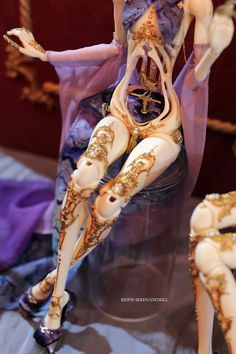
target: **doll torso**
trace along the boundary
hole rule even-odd
[[[137,0],[132,0],[125,3],[123,15],[123,23],[125,28],[129,29],[128,34],[128,45],[127,66],[125,74],[121,81],[114,92],[111,103],[111,114],[123,120],[130,131],[131,135],[138,135],[143,138],[156,133],[163,133],[171,135],[180,127],[181,123],[179,105],[179,101],[173,86],[172,79],[173,66],[175,61],[172,44],[174,38],[179,32],[183,32],[182,28],[184,11],[182,2],[178,2],[169,0],[159,0],[157,4],[149,0],[140,2]],[[137,72],[139,70],[139,76],[134,85],[130,85]]]

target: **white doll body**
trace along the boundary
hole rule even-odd
[[[151,183],[177,159],[181,148],[180,141],[176,141],[175,134],[181,124],[180,107],[178,98],[173,87],[172,78],[174,64],[192,19],[195,18],[195,44],[207,44],[209,40],[209,29],[211,24],[213,50],[210,43],[209,49],[194,69],[197,81],[204,80],[208,73],[212,64],[231,41],[234,29],[230,16],[222,15],[217,23],[216,17],[212,22],[212,0],[184,0],[184,11],[182,23],[172,45],[168,51],[159,41],[148,36],[138,41],[135,36],[148,21],[154,26],[156,39],[161,35],[153,5],[137,20],[128,33],[127,38],[128,47],[127,68],[123,78],[115,90],[111,102],[110,114],[100,121],[93,131],[87,150],[78,161],[77,168],[72,175],[68,185],[67,193],[62,206],[58,265],[57,269],[50,273],[45,280],[33,287],[34,297],[43,298],[50,295],[53,284],[55,283],[51,304],[48,314],[44,320],[44,325],[51,330],[60,327],[61,310],[69,297],[64,291],[69,267],[82,259],[98,245],[109,233],[113,223],[119,215],[122,209],[133,195]],[[143,67],[149,56],[160,73],[162,91],[164,98],[164,109],[158,117],[146,124],[138,124],[132,117],[127,107],[127,98],[130,80],[140,57],[143,57]],[[118,176],[103,187],[95,201],[91,215],[87,218],[87,207],[88,199],[98,185],[100,180],[106,172],[108,166],[128,149],[131,134],[143,140],[133,149]],[[18,48],[22,53],[47,61],[47,55],[41,50],[37,50],[37,44],[32,45],[33,35],[27,31],[15,29],[8,32],[19,37],[25,47]],[[120,21],[120,15],[124,1],[120,0],[114,0],[115,37],[119,42],[124,42],[126,35]],[[214,36],[214,32],[224,26],[224,35],[219,38]],[[81,227],[86,220],[85,229],[77,242],[77,236]],[[146,73],[151,76],[152,72]]]

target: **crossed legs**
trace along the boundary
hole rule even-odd
[[[101,242],[106,238],[110,231],[113,224],[119,215],[122,209],[129,201],[132,196],[151,183],[176,159],[180,151],[180,146],[173,142],[172,137],[153,137],[142,140],[131,153],[118,176],[108,182],[101,190],[93,205],[92,210],[86,221],[84,230],[76,243],[77,237],[83,222],[85,221],[87,213],[85,207],[87,199],[93,190],[97,187],[99,180],[105,172],[104,168],[99,176],[97,173],[95,183],[92,179],[91,172],[89,172],[90,184],[85,183],[86,174],[82,171],[80,172],[81,165],[78,161],[78,169],[73,174],[71,178],[62,208],[58,263],[57,270],[47,276],[46,280],[35,286],[42,289],[45,285],[45,291],[49,292],[54,279],[56,278],[55,284],[50,306],[49,311],[44,321],[45,326],[51,329],[57,329],[60,325],[60,320],[62,309],[67,300],[66,294],[64,290],[69,267],[79,261],[88,254]],[[121,142],[124,146],[124,151],[128,144],[128,139],[124,142],[124,136],[119,133],[119,150]],[[90,167],[90,159],[86,161],[85,166]],[[94,151],[90,144],[87,151]],[[113,153],[114,159],[121,155]],[[116,137],[117,132],[113,124],[114,133]],[[84,176],[82,180],[79,179],[80,175]],[[117,124],[124,124],[117,120]],[[81,195],[81,190],[86,193]],[[77,200],[77,192],[80,196]],[[86,151],[85,157],[89,156]],[[92,136],[91,143],[94,141]],[[109,163],[113,160],[109,159]]]

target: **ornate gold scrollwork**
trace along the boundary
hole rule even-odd
[[[46,278],[42,280],[39,284],[40,290],[43,294],[47,294],[52,291],[55,281],[55,277],[54,277],[49,273],[46,277]]]
[[[138,185],[138,179],[141,174],[145,173],[148,175],[155,162],[156,158],[152,150],[151,152],[142,154],[132,161],[128,166],[128,171],[121,173],[114,179],[108,182],[106,186],[104,186],[104,190],[110,187],[112,191],[126,202],[128,202],[131,197],[131,194]],[[102,189],[101,193],[104,191]]]
[[[210,239],[219,244],[220,248],[220,249],[222,252],[233,251],[236,244],[236,233],[225,233],[223,234],[218,234],[210,237]]]
[[[72,225],[78,217],[75,213],[76,208],[81,201],[84,200],[88,199],[91,195],[93,191],[91,188],[84,188],[84,189],[80,191],[76,191],[75,186],[75,184],[72,178],[71,178],[68,183],[67,187],[67,191],[65,204],[61,210],[60,215],[60,233],[59,246],[59,250],[62,250],[62,248],[68,227]]]
[[[143,42],[153,42],[154,44],[158,44],[165,45],[165,42],[162,36],[162,35],[157,33],[155,25],[152,22],[154,17],[155,11],[155,7],[153,4],[150,13],[150,15],[147,21],[143,23],[139,30],[140,31],[135,32],[132,34],[132,38],[134,41],[138,43]]]
[[[223,219],[225,217],[229,215],[230,215],[232,209],[236,207],[236,193],[235,191],[224,194],[213,194],[206,196],[206,200],[214,206],[221,209],[218,215],[218,222],[221,222]]]
[[[54,320],[60,319],[61,314],[62,310],[62,308],[60,302],[62,300],[63,296],[58,297],[56,296],[52,296],[49,309],[48,314],[49,317]]]
[[[227,294],[226,289],[227,283],[224,274],[221,274],[212,276],[205,275],[205,281],[204,283],[208,292],[209,296],[210,296],[215,309],[217,313],[217,317],[220,324],[225,338],[229,347],[231,346],[231,344],[227,336],[228,333],[231,328],[232,324],[232,319],[224,315],[221,302],[221,299],[223,295]]]
[[[84,156],[93,160],[103,161],[104,165],[104,169],[106,170],[108,166],[108,152],[107,145],[113,146],[114,138],[115,140],[115,135],[114,130],[113,130],[111,125],[107,126],[104,125],[97,129],[95,133],[92,138],[93,142],[88,146],[88,148],[83,155]]]
[[[84,255],[87,251],[90,248],[97,245],[98,244],[103,241],[103,237],[101,237],[105,231],[109,228],[111,228],[113,224],[116,220],[116,218],[114,218],[105,222],[100,222],[97,217],[95,211],[94,206],[91,213],[91,222],[89,226],[85,229],[84,233],[85,234],[81,236],[82,238],[82,244],[79,244],[78,251],[74,256],[71,263],[72,265],[76,263],[80,257]]]

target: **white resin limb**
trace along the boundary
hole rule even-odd
[[[198,354],[212,354],[212,331],[214,315],[214,308],[217,313],[218,319],[227,343],[230,354],[236,354],[236,308],[235,304],[236,292],[236,285],[231,270],[236,268],[236,233],[220,233],[220,229],[236,226],[236,192],[231,192],[223,195],[215,194],[207,196],[205,200],[195,208],[191,219],[190,254],[190,261],[192,274],[196,292],[196,307],[198,323]]]
[[[121,14],[124,3],[125,0],[113,0],[114,18],[114,24],[115,28],[114,33],[114,39],[121,43],[126,43],[127,41],[127,34],[122,24],[121,18]]]
[[[226,10],[225,13],[215,13],[212,18],[213,5],[211,0],[187,0],[189,3],[189,8],[192,15],[196,18],[195,33],[195,37],[194,39],[195,43],[201,43],[199,44],[209,43],[209,48],[203,57],[196,66],[194,70],[195,72],[195,76],[198,81],[203,81],[207,76],[210,71],[211,67],[223,51],[225,49],[228,47],[232,40],[234,32],[234,24],[231,15],[227,14],[227,8],[233,9],[233,5],[229,3],[225,5]]]

